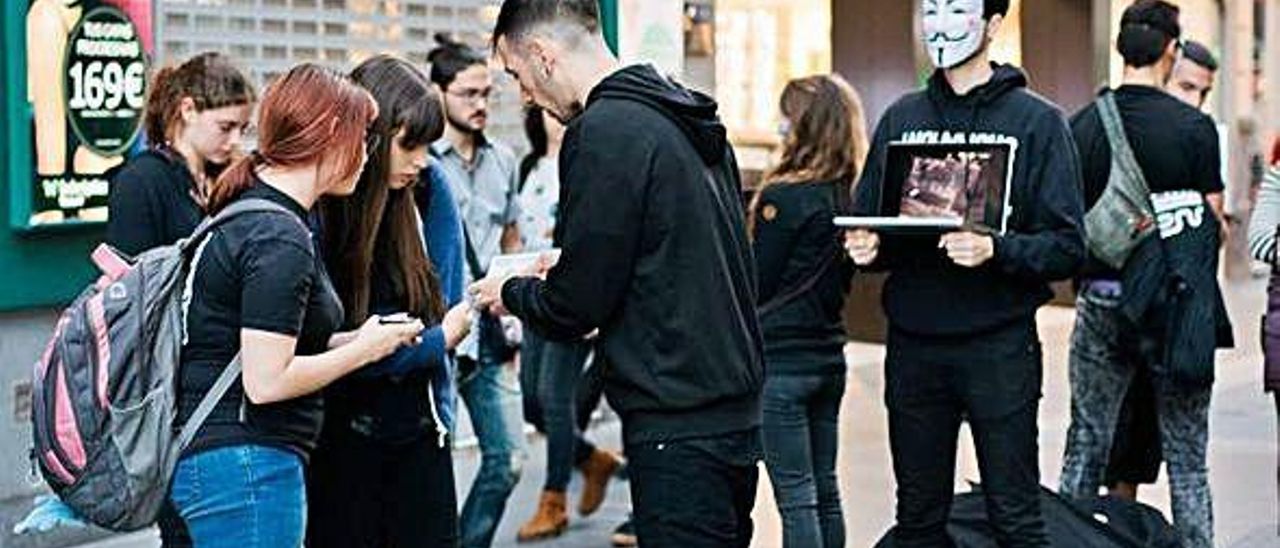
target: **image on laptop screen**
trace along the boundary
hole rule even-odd
[[[940,226],[956,225],[981,227],[1000,233],[1005,231],[1009,211],[1008,202],[1014,151],[1011,144],[939,145],[894,143],[889,146],[880,213],[887,217],[908,217],[919,221],[936,220]]]

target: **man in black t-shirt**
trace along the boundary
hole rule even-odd
[[[1160,435],[1151,380],[1145,369],[1139,369],[1126,395],[1114,437],[1105,479],[1109,494],[1136,501],[1140,484],[1155,484],[1163,460],[1160,444]],[[1212,90],[1219,63],[1207,47],[1198,42],[1187,40],[1183,44],[1181,57],[1177,60],[1171,75],[1163,88],[1172,96],[1197,109],[1202,108],[1208,95]],[[1223,241],[1229,232],[1224,216],[1222,192],[1204,194],[1223,227]]]
[[[1068,433],[1060,489],[1063,494],[1085,500],[1097,497],[1122,402],[1136,370],[1149,367],[1159,416],[1161,445],[1168,463],[1175,522],[1185,547],[1212,547],[1212,507],[1205,463],[1211,386],[1195,386],[1175,381],[1165,368],[1133,352],[1138,346],[1135,327],[1125,321],[1121,310],[1134,287],[1121,287],[1122,273],[1091,258],[1080,281],[1077,321],[1071,346],[1072,422]],[[1223,192],[1216,127],[1208,116],[1163,91],[1178,55],[1180,30],[1177,8],[1161,0],[1141,0],[1125,11],[1117,46],[1126,63],[1122,87],[1104,92],[1114,94],[1124,130],[1148,186],[1160,226],[1158,237],[1168,242],[1185,228],[1189,231],[1205,225],[1217,229],[1218,219],[1206,198]],[[1086,207],[1094,207],[1111,176],[1112,153],[1097,105],[1088,106],[1071,120],[1081,160]],[[1217,245],[1216,229],[1204,245]]]

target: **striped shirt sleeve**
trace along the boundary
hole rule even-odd
[[[1280,167],[1272,167],[1267,172],[1262,180],[1248,229],[1248,240],[1251,256],[1257,260],[1271,264],[1275,263],[1277,246],[1276,237],[1277,227],[1280,223]]]

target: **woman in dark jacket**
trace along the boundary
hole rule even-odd
[[[444,122],[439,99],[424,76],[407,61],[380,54],[355,68],[351,78],[376,98],[379,112],[370,129],[369,158],[354,196],[327,200],[322,205],[323,254],[344,309],[346,328],[360,325],[372,314],[406,311],[430,326],[421,333],[421,343],[408,347],[327,388],[325,426],[307,478],[310,506],[308,546],[334,546],[432,547],[457,545],[457,506],[448,431],[452,424],[453,393],[450,351],[469,332],[469,307],[461,301],[461,240],[458,216],[450,195],[431,192],[447,185],[427,171],[427,146],[441,136]],[[448,274],[446,295],[440,274]],[[432,261],[450,261],[437,268]]]
[[[868,147],[860,101],[854,89],[838,76],[810,76],[787,84],[780,105],[786,129],[780,163],[767,173],[762,187],[753,201],[749,217],[759,280],[759,310],[765,347],[766,377],[763,394],[763,438],[766,463],[783,520],[783,545],[788,548],[801,546],[844,547],[845,530],[835,469],[839,411],[845,388],[844,329],[841,315],[852,269],[843,252],[833,217],[848,205],[852,182],[859,174]]]
[[[153,247],[171,244],[188,235],[205,216],[209,184],[240,150],[242,137],[248,124],[255,99],[255,91],[248,78],[219,53],[205,53],[194,56],[179,66],[162,68],[152,79],[145,115],[146,131],[150,146],[127,163],[113,179],[109,202],[107,242],[125,254],[134,255]],[[191,546],[191,541],[181,520],[169,506],[161,512],[159,524],[163,545],[167,547]]]
[[[255,99],[255,92],[249,80],[220,53],[204,53],[193,57],[179,66],[162,68],[152,79],[146,108],[145,127],[149,147],[126,164],[113,179],[110,196],[107,241],[121,251],[131,256],[153,247],[170,244],[188,235],[205,216],[210,184],[240,151],[241,141],[249,122]]]

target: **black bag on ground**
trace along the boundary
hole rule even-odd
[[[1176,532],[1159,511],[1143,504],[1110,497],[1100,497],[1091,502],[1074,503],[1047,489],[1042,489],[1041,504],[1050,546],[1065,548],[1180,548],[1180,544]],[[979,487],[975,485],[972,492],[955,495],[948,524],[948,532],[956,548],[997,548],[994,532],[988,521],[985,501]],[[876,544],[876,548],[894,548],[892,529]]]

